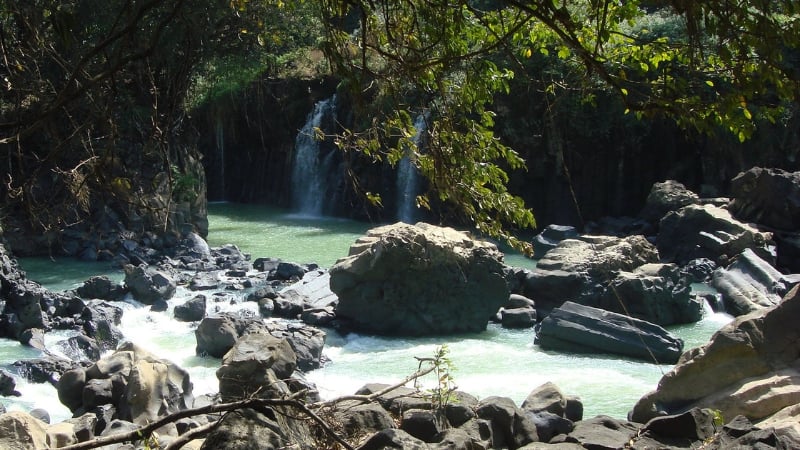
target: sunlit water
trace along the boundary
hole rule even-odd
[[[455,382],[459,388],[480,398],[492,395],[507,396],[519,403],[537,386],[552,380],[567,394],[580,396],[584,403],[586,417],[604,414],[623,419],[641,395],[655,388],[658,379],[671,367],[606,356],[571,355],[543,351],[533,344],[533,330],[505,330],[493,324],[483,333],[447,337],[403,339],[355,335],[343,337],[329,330],[324,353],[331,362],[307,375],[325,397],[350,394],[368,382],[395,383],[418,369],[417,357],[431,357],[438,346],[448,345]],[[212,247],[232,242],[253,258],[268,257],[329,267],[339,258],[345,256],[350,245],[372,225],[345,220],[303,217],[264,207],[218,203],[209,206],[210,233],[207,239]],[[167,312],[154,312],[130,299],[121,305],[125,310],[120,328],[128,339],[160,356],[171,360],[189,371],[196,395],[215,392],[217,388],[216,370],[219,366],[219,359],[196,356],[194,330],[197,325],[171,320],[173,307],[196,294],[180,287]],[[21,264],[29,277],[52,289],[70,289],[93,274],[103,273],[122,280],[122,275],[103,264],[88,264],[70,260],[24,259]],[[47,409],[55,422],[69,417],[69,410],[58,403],[53,387],[26,383],[18,377],[18,388],[24,396],[0,398],[0,402],[13,410]],[[684,340],[687,348],[705,343],[712,333],[730,320],[729,316],[709,311],[699,323],[672,328]],[[0,340],[0,364],[8,371],[13,361],[38,356],[38,352],[10,340]],[[506,259],[507,264],[532,268],[536,263],[520,255],[509,254]],[[224,296],[220,302],[209,302],[210,313],[234,308]],[[68,336],[55,334],[48,337],[48,345]],[[246,302],[244,308],[255,308],[255,304]],[[245,295],[240,292],[226,296]]]

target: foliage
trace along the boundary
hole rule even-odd
[[[453,393],[457,390],[452,373],[455,369],[449,356],[449,349],[447,345],[443,344],[435,349],[433,357],[427,358],[417,358],[419,362],[418,374],[422,371],[422,367],[423,363],[428,363],[436,380],[436,384],[431,388],[427,390],[427,395],[431,402],[433,411],[443,412],[445,409],[454,399]],[[418,388],[417,383],[421,380],[417,378],[414,386]]]
[[[499,93],[508,93],[511,77],[525,73],[526,60],[543,57],[562,61],[548,75],[545,91],[555,98],[563,92],[580,92],[586,103],[593,104],[600,90],[615,93],[626,111],[639,117],[665,115],[684,127],[710,132],[721,126],[743,141],[751,136],[758,120],[775,121],[800,92],[795,64],[800,36],[800,23],[794,1],[765,2],[605,1],[590,0],[523,2],[515,0],[481,1],[449,0],[402,0],[396,1],[324,0],[322,10],[326,32],[325,47],[335,73],[343,77],[342,86],[352,93],[355,105],[386,105],[363,115],[372,121],[343,134],[338,144],[347,151],[360,151],[375,159],[395,163],[404,155],[413,132],[412,118],[423,112],[430,114],[428,147],[424,153],[416,149],[411,159],[430,182],[431,191],[419,200],[426,207],[434,200],[452,206],[456,214],[489,234],[513,240],[506,226],[529,227],[536,223],[520,199],[507,192],[508,171],[525,167],[518,153],[499,142],[494,133],[493,98]]]

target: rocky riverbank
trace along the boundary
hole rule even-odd
[[[15,448],[57,448],[144,426],[171,414],[177,419],[157,428],[160,444],[199,438],[191,446],[206,448],[276,448],[292,444],[311,449],[333,444],[334,435],[365,448],[541,448],[545,446],[602,448],[704,445],[708,448],[761,445],[790,448],[799,443],[796,424],[798,343],[791,319],[797,319],[797,279],[791,255],[798,216],[791,203],[800,195],[796,179],[781,196],[787,201],[776,206],[758,201],[757,187],[785,184],[749,181],[735,200],[702,199],[673,182],[656,185],[641,218],[600,222],[590,235],[553,226],[535,240],[542,254],[536,270],[507,267],[494,246],[453,230],[429,226],[395,225],[374,230],[351,248],[351,255],[329,270],[261,257],[253,261],[232,245],[211,249],[197,234],[185,233],[168,252],[148,253],[152,264],[126,265],[124,283],[94,277],[74,291],[54,294],[27,280],[10,255],[2,251],[3,329],[7,337],[43,350],[43,358],[18,362],[17,368],[32,379],[53,384],[75,418],[49,426],[32,417],[45,414],[6,413],[0,416],[0,443]],[[583,418],[581,400],[560,391],[557,380],[535,389],[523,404],[501,397],[476,398],[459,390],[444,398],[404,387],[390,391],[369,384],[343,402],[322,401],[303,373],[324,364],[323,348],[327,332],[346,333],[351,330],[400,335],[483,329],[490,319],[509,327],[537,327],[538,345],[559,351],[600,352],[678,363],[653,392],[634,405],[629,420],[605,417]],[[195,323],[196,352],[222,358],[217,397],[196,396],[185,370],[126,342],[119,330],[122,298],[131,298],[154,311],[163,311],[178,286],[196,294],[173,312],[175,319]],[[714,283],[722,297],[711,302],[741,318],[717,334],[708,346],[681,354],[683,343],[661,327],[700,319],[704,299],[690,293],[689,284],[700,281]],[[220,416],[217,409],[243,397],[252,400],[240,414]],[[45,333],[58,329],[74,332],[55,349],[45,346]],[[741,176],[751,180],[766,176],[798,179],[800,175],[759,170]],[[3,393],[14,395],[13,374],[3,375]],[[736,216],[764,218],[769,224],[748,224]],[[415,328],[398,329],[392,315]],[[226,312],[230,303],[240,304],[239,313]],[[262,317],[291,319],[266,323]],[[368,299],[384,302],[372,310]]]

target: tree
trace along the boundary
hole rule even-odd
[[[154,231],[167,229],[173,202],[197,199],[202,190],[202,174],[186,123],[186,103],[199,72],[212,56],[229,53],[246,54],[254,45],[238,38],[243,31],[254,26],[252,18],[234,14],[230,4],[215,0],[188,2],[181,0],[37,0],[27,1],[5,0],[0,2],[0,74],[4,83],[0,99],[0,158],[3,174],[1,188],[7,220],[18,219],[17,225],[54,238],[73,226],[94,227],[101,216],[111,214],[129,230]],[[84,222],[91,217],[94,224]]]
[[[410,158],[429,180],[436,200],[447,203],[481,231],[520,244],[506,228],[510,226],[527,227],[534,224],[532,213],[506,189],[507,169],[523,168],[524,162],[494,136],[491,106],[495,94],[509,90],[508,80],[524,69],[524,60],[538,54],[563,61],[564,72],[551,78],[546,90],[554,95],[561,90],[580,91],[589,103],[600,90],[615,92],[627,111],[638,116],[666,115],[682,126],[708,132],[723,127],[743,141],[751,136],[759,120],[778,121],[789,103],[796,102],[800,88],[797,64],[800,24],[795,1],[710,2],[577,0],[524,2],[518,0],[478,1],[456,0],[402,0],[396,1],[324,0],[321,9],[326,29],[325,48],[335,73],[343,77],[344,83],[359,103],[386,106],[367,115],[373,119],[340,137],[340,147],[394,163],[407,154],[413,132],[413,117],[424,112],[430,116],[427,128],[430,138],[425,152],[414,151]],[[667,17],[677,30],[651,29],[655,16]],[[417,200],[427,207],[432,200],[426,194]]]

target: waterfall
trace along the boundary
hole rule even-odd
[[[397,170],[396,187],[397,194],[396,201],[396,214],[399,221],[412,224],[416,222],[417,212],[416,198],[419,188],[418,172],[411,158],[414,149],[408,148],[405,151],[405,156],[399,161]],[[412,139],[415,146],[419,148],[422,144],[427,118],[425,114],[420,114],[416,119],[414,124],[415,134]]]
[[[334,152],[321,153],[321,142],[316,136],[316,129],[324,129],[325,120],[335,115],[336,95],[328,99],[317,102],[313,110],[309,115],[306,123],[296,137],[293,165],[291,179],[292,201],[292,207],[301,214],[311,216],[322,216],[328,188],[327,178],[335,163]]]
[[[222,121],[223,120],[217,119],[215,129],[216,154],[213,163],[217,169],[217,171],[215,175],[217,179],[217,193],[220,197],[216,200],[225,200],[226,195],[225,186],[225,154],[224,129]]]

